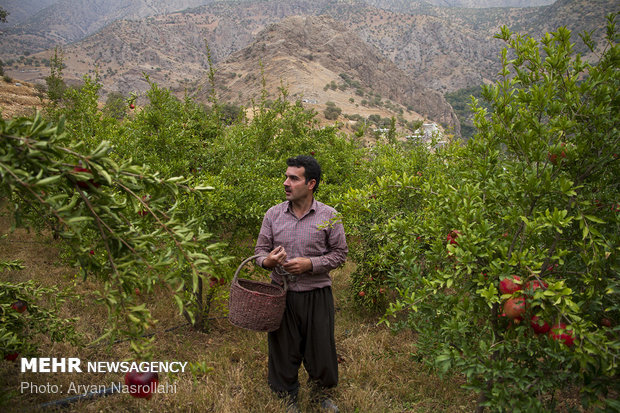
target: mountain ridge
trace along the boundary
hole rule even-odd
[[[82,40],[65,46],[69,55],[78,55],[91,69],[98,65],[102,71],[121,73],[123,69],[114,64],[114,55],[105,60],[106,37],[119,38],[126,44],[133,44],[132,54],[136,60],[128,71],[136,73],[135,66],[148,69],[149,54],[157,54],[160,60],[190,61],[206,70],[207,62],[188,55],[204,48],[204,40],[208,41],[214,63],[248,45],[254,36],[267,25],[290,15],[312,15],[327,14],[342,22],[350,29],[354,28],[363,40],[375,46],[411,76],[442,93],[487,82],[493,78],[499,69],[498,58],[503,44],[492,36],[500,30],[499,11],[491,8],[478,11],[424,6],[425,14],[408,14],[414,10],[423,10],[420,2],[405,2],[400,12],[371,7],[360,1],[314,1],[293,0],[285,2],[248,1],[236,3],[232,9],[230,3],[216,2],[183,11],[140,19],[115,21]],[[585,1],[573,0],[559,0],[552,6],[525,9],[506,9],[501,12],[507,24],[538,37],[545,32],[545,21],[557,29],[557,14],[570,21],[581,31],[592,29],[594,19],[600,21],[598,31],[602,31],[602,21],[606,10],[613,10],[613,0],[598,1],[598,5],[603,7],[587,8],[588,19],[577,19],[585,13],[576,11]],[[6,47],[14,40],[20,47],[11,47],[11,51],[26,47],[36,40],[31,36],[21,36],[23,45],[5,33],[6,42],[0,48],[5,63],[11,55],[6,53]],[[174,74],[179,73],[181,79],[195,80],[196,66],[190,66],[186,77],[183,63],[171,70],[170,80],[176,88]],[[186,54],[184,47],[162,48],[159,32],[163,32],[173,43],[190,45]],[[41,61],[49,59],[51,49],[33,56]],[[392,4],[394,10],[400,2],[393,0],[374,0],[375,3]],[[67,66],[85,68],[79,63],[68,58]],[[106,87],[115,88],[114,80],[103,79]],[[130,72],[121,83],[130,85],[132,76]],[[98,40],[98,53],[94,54],[80,48],[92,50]],[[205,0],[178,0],[184,5]],[[136,25],[144,26],[138,34],[131,28]],[[68,77],[81,78],[68,70]],[[526,21],[531,21],[534,28],[525,26]],[[143,49],[148,57],[141,56]],[[36,81],[35,77],[23,80]],[[82,3],[94,0],[79,0]]]
[[[292,97],[312,103],[313,107],[323,107],[330,101],[348,113],[360,112],[360,102],[367,101],[366,110],[372,109],[370,104],[372,99],[377,103],[374,107],[378,109],[387,105],[392,107],[392,112],[402,114],[407,110],[411,115],[408,120],[429,118],[451,129],[456,134],[460,134],[460,126],[455,113],[441,94],[415,82],[375,48],[362,41],[359,37],[329,16],[291,16],[271,25],[257,35],[254,42],[217,65],[215,81],[218,94],[223,100],[240,104],[260,99],[266,88],[269,97],[275,98],[284,80],[296,79],[294,83],[284,85]],[[204,79],[195,96],[205,102],[210,92],[208,79]],[[264,74],[260,83],[254,73],[259,66]],[[346,78],[353,87],[349,88],[342,80]],[[347,49],[347,54],[338,52]],[[328,87],[331,83],[337,87]],[[415,113],[407,108],[413,108]]]
[[[246,0],[231,3],[215,1],[189,9],[132,20],[116,20],[83,39],[63,46],[65,68],[63,74],[68,82],[79,82],[84,74],[100,77],[104,92],[142,93],[149,87],[144,75],[181,95],[202,81],[209,68],[206,45],[210,51],[212,63],[218,64],[234,53],[250,45],[264,28],[292,15],[329,15],[393,63],[419,86],[443,93],[494,81],[499,70],[499,58],[503,43],[493,37],[503,23],[514,30],[539,38],[545,31],[555,30],[561,22],[567,22],[569,27],[579,30],[593,30],[598,40],[602,37],[605,13],[619,9],[614,0],[598,0],[595,7],[589,7],[586,0],[559,0],[552,5],[520,9],[508,8],[467,9],[452,7],[437,7],[428,3],[396,0],[339,1],[319,0],[314,1],[294,0],[283,2]],[[48,62],[53,50],[49,49],[20,59],[2,57],[8,76],[40,84],[49,73]],[[34,40],[36,36],[12,37],[5,32],[0,50],[16,50]],[[79,0],[75,6],[95,2],[101,6],[120,3],[95,0]],[[168,5],[177,7],[202,2],[198,0],[177,0]],[[448,120],[447,111],[435,109],[434,116]],[[60,31],[51,30],[46,36],[57,36]],[[145,0],[130,0],[145,7]],[[164,0],[151,0],[150,5],[160,4]],[[285,83],[294,83],[296,79],[284,79]],[[339,53],[347,55],[345,46]]]

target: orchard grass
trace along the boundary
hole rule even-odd
[[[284,404],[272,394],[266,383],[267,363],[267,337],[265,333],[258,333],[233,327],[225,317],[226,298],[221,294],[211,315],[210,332],[202,333],[192,330],[174,306],[168,291],[160,290],[141,295],[159,322],[154,330],[154,361],[186,361],[195,365],[191,372],[188,364],[185,374],[160,374],[160,384],[175,384],[177,393],[158,393],[148,400],[134,398],[124,393],[75,402],[62,410],[68,412],[149,412],[172,411],[195,412],[284,412]],[[379,315],[360,310],[351,299],[349,277],[354,268],[352,263],[334,272],[334,293],[336,301],[336,337],[340,366],[340,382],[333,397],[343,412],[470,412],[475,410],[478,395],[462,389],[464,378],[456,375],[445,379],[440,378],[420,361],[423,356],[417,354],[415,334],[410,331],[392,332],[384,326],[377,325]],[[92,293],[98,286],[95,279],[81,280],[76,269],[63,264],[61,245],[50,237],[19,229],[0,240],[1,259],[23,260],[24,270],[3,271],[0,276],[3,281],[19,282],[34,279],[44,285],[72,286],[81,297],[65,305],[61,316],[79,317],[77,329],[85,336],[81,346],[53,343],[40,336],[41,357],[79,357],[84,365],[88,361],[119,361],[131,359],[132,354],[127,341],[110,344],[89,344],[102,334],[107,315],[105,307],[96,302]],[[67,390],[71,384],[106,386],[124,380],[123,373],[19,373],[19,364],[2,360],[0,364],[0,387],[5,399],[7,390],[14,392],[11,401],[3,400],[2,411],[50,411],[37,408],[42,404],[67,398],[69,394],[19,394],[20,382],[31,382],[39,386],[49,383]],[[306,384],[307,376],[302,366],[300,370],[300,405],[303,411],[314,412],[319,411],[310,401]],[[0,218],[0,233],[8,233],[8,218],[4,213]]]

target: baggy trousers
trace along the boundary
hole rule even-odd
[[[299,389],[298,372],[302,362],[307,372],[315,393],[322,392],[337,385],[338,379],[338,368],[334,332],[334,303],[331,286],[303,292],[288,291],[286,301],[286,306],[281,326],[278,330],[268,333],[268,348],[269,352],[268,369],[268,382],[272,390],[282,396],[296,397]]]

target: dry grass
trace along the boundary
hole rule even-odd
[[[154,314],[160,320],[155,338],[155,360],[202,362],[210,368],[205,373],[160,374],[160,384],[174,383],[177,392],[156,394],[151,400],[135,399],[125,393],[76,402],[63,410],[74,412],[159,412],[163,411],[196,412],[284,412],[284,406],[270,391],[266,383],[267,361],[266,335],[232,327],[225,318],[214,319],[209,334],[192,331],[178,314],[166,293],[156,293],[147,299]],[[394,334],[376,324],[376,319],[355,309],[348,295],[349,274],[353,268],[350,264],[335,272],[334,292],[337,306],[336,323],[337,348],[340,358],[340,382],[335,393],[335,400],[343,412],[472,412],[475,405],[475,395],[461,390],[459,379],[443,382],[415,361],[415,335],[410,332]],[[37,236],[18,230],[0,241],[0,259],[23,259],[25,270],[0,273],[1,279],[15,281],[35,279],[44,285],[68,285],[73,283],[77,270],[61,263],[57,246],[45,236]],[[106,385],[123,380],[122,374],[64,373],[46,374],[20,373],[16,363],[0,361],[0,388],[17,391],[22,382],[57,385],[67,390],[71,383],[85,385]],[[127,342],[109,346],[86,346],[76,347],[66,344],[54,344],[41,337],[42,357],[79,357],[84,365],[88,361],[120,361],[130,356]],[[80,317],[78,328],[90,339],[101,333],[107,312],[92,301],[91,291],[97,287],[95,281],[78,282],[75,288],[84,295],[84,300],[70,303],[63,309],[63,315]],[[36,411],[39,404],[69,397],[65,394],[17,394],[10,405],[3,407],[3,411]],[[300,405],[305,412],[319,411],[309,401],[308,388],[304,385],[307,377],[302,367],[300,371]],[[0,216],[0,234],[7,232],[7,216]],[[177,326],[182,326],[169,332],[165,330]]]
[[[0,78],[0,110],[3,118],[8,119],[18,116],[30,116],[37,110],[42,108],[44,103],[39,96],[33,84],[18,80],[7,82]]]

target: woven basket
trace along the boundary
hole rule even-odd
[[[245,264],[254,259],[264,255],[255,255],[244,260],[239,266],[236,271],[232,281],[229,300],[229,322],[235,326],[255,331],[266,332],[276,331],[279,328],[285,308],[287,285],[286,279],[284,276],[284,288],[274,284],[246,279],[238,278],[239,273]]]

